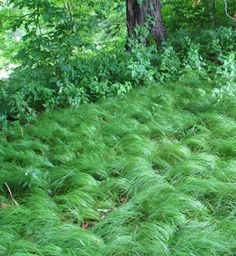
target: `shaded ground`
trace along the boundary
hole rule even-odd
[[[67,110],[45,114],[36,124],[26,127],[17,127],[0,136],[0,181],[2,185],[0,197],[0,255],[39,255],[50,256],[73,255],[118,255],[122,256],[145,255],[197,256],[204,255],[236,255],[236,159],[236,102],[233,97],[219,103],[211,94],[211,86],[197,80],[164,86],[139,88],[124,98],[109,99],[93,105],[84,105],[78,110]],[[14,203],[11,193],[18,205]]]

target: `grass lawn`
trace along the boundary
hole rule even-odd
[[[23,127],[18,126],[0,135],[0,256],[7,256],[95,256],[99,255],[116,256],[216,256],[236,255],[236,101],[234,97],[219,102],[212,96],[210,83],[193,80],[183,80],[178,83],[158,86],[149,86],[135,89],[127,96],[109,99],[90,105],[84,105],[78,110],[64,110],[44,114],[35,124]]]

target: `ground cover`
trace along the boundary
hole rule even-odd
[[[107,99],[94,104],[86,104],[77,110],[68,110],[52,111],[41,116],[39,121],[25,127],[17,126],[0,135],[0,255],[19,256],[42,255],[47,256],[76,255],[114,255],[118,256],[139,255],[203,256],[214,255],[236,255],[236,159],[236,102],[234,96],[218,100],[212,93],[213,84],[195,79],[180,79],[179,83],[147,86],[135,89],[126,96]]]

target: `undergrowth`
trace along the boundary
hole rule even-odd
[[[146,47],[139,43],[131,40],[132,52],[124,52],[124,45],[118,45],[112,49],[106,48],[98,51],[84,52],[78,53],[69,60],[67,65],[57,62],[54,58],[50,61],[42,55],[35,59],[35,63],[30,65],[25,63],[32,62],[33,57],[28,53],[29,49],[25,49],[24,61],[15,71],[11,76],[9,80],[0,85],[0,129],[6,129],[10,121],[18,121],[25,123],[35,120],[38,114],[51,109],[64,108],[66,107],[77,108],[83,103],[90,102],[94,102],[102,98],[126,94],[133,88],[137,86],[153,83],[158,84],[169,81],[178,81],[182,76],[192,72],[197,72],[202,79],[208,80],[217,81],[217,86],[214,90],[214,95],[221,99],[224,94],[235,94],[236,75],[235,70],[236,57],[235,52],[236,33],[234,28],[228,28],[220,27],[213,30],[212,29],[192,32],[180,30],[173,34],[163,46],[162,50],[158,52],[155,45]],[[38,52],[37,48],[30,46],[37,57]]]
[[[0,255],[19,256],[103,255],[130,256],[139,255],[146,256],[190,256],[236,255],[236,222],[235,218],[236,210],[236,160],[236,103],[234,95],[227,94],[220,100],[211,93],[216,84],[204,80],[200,80],[191,74],[185,74],[178,83],[155,86],[147,86],[135,89],[126,97],[111,98],[94,104],[85,104],[78,110],[63,110],[44,114],[37,123],[22,127],[20,125],[8,130],[0,136],[0,185]]]

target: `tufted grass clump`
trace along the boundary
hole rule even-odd
[[[133,256],[215,256],[236,254],[236,223],[235,219],[236,209],[236,140],[235,103],[233,99],[218,103],[211,95],[211,84],[199,81],[199,87],[193,87],[186,82],[156,87],[150,86],[135,89],[125,97],[112,98],[93,104],[85,104],[78,110],[64,110],[46,113],[34,124],[22,127],[17,126],[0,135],[0,255],[19,256],[54,256],[69,255],[94,256],[98,255]],[[204,95],[199,95],[199,89],[206,91]]]

